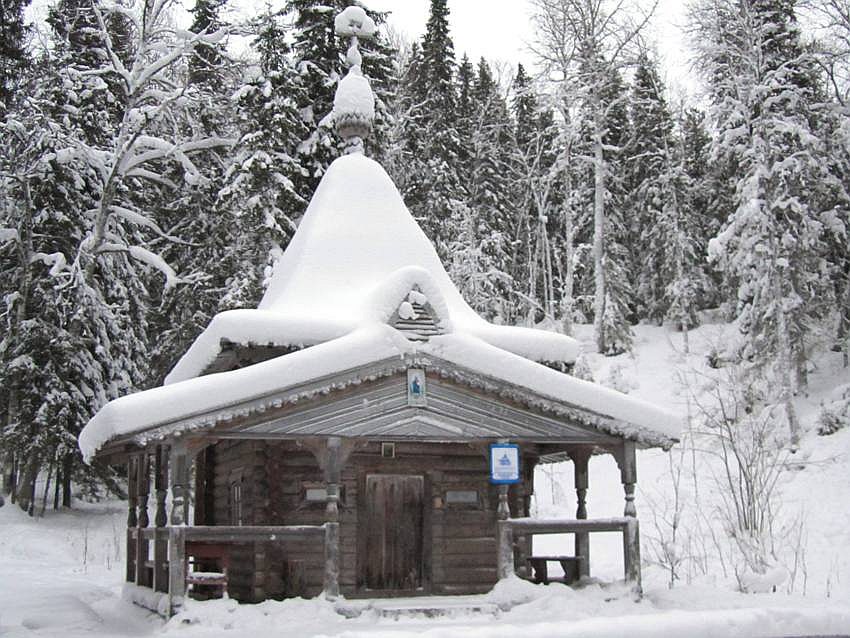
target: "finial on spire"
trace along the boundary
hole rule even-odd
[[[368,80],[361,72],[362,58],[358,48],[359,38],[372,38],[377,26],[360,6],[349,6],[335,17],[335,31],[338,36],[350,37],[350,45],[345,58],[350,70],[339,83],[335,95],[332,117],[336,131],[344,140],[346,153],[363,153],[363,140],[370,134],[375,113],[375,99]]]

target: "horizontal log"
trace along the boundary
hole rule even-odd
[[[455,583],[442,583],[434,585],[435,593],[452,594],[481,594],[488,593],[495,584],[495,580],[491,583],[467,583],[463,582]]]
[[[487,554],[476,554],[454,555],[448,560],[443,561],[444,569],[457,569],[462,568],[466,569],[477,568],[485,568],[492,569],[495,573],[497,558],[495,550]]]
[[[496,532],[496,524],[495,522],[488,524],[478,524],[460,525],[442,524],[434,523],[432,530],[432,535],[435,540],[440,540],[444,538],[477,538],[487,536],[491,536],[495,538]]]
[[[462,583],[466,582],[471,583],[495,583],[497,579],[497,569],[495,565],[491,567],[461,567],[463,568],[450,567],[434,568],[433,573],[433,583]]]
[[[509,519],[504,523],[514,530],[514,535],[527,534],[549,534],[587,532],[623,532],[633,519],[622,517],[620,518],[598,519],[541,519],[521,518]]]
[[[306,538],[323,538],[325,533],[324,526],[299,525],[297,526],[198,526],[181,528],[184,532],[187,541],[249,542],[257,541],[283,541],[289,539]]]

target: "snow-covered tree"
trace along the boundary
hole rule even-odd
[[[462,116],[458,118],[459,148],[465,159],[456,169],[466,185],[464,201],[454,206],[448,225],[452,234],[448,245],[450,257],[449,273],[471,305],[483,316],[500,321],[510,320],[513,282],[510,273],[510,236],[507,230],[510,226],[508,196],[507,168],[509,156],[510,121],[505,100],[500,93],[487,63],[481,58],[473,83],[469,85],[467,74],[469,65],[463,64],[460,79],[458,107],[463,106]]]
[[[793,440],[799,435],[790,397],[805,380],[807,342],[812,329],[827,313],[834,300],[825,248],[828,235],[846,232],[831,206],[825,206],[835,181],[826,169],[823,143],[817,132],[818,79],[813,61],[802,44],[792,1],[752,0],[743,3],[715,0],[696,6],[693,15],[706,76],[712,86],[715,134],[714,155],[737,167],[734,209],[721,232],[710,244],[710,254],[737,290],[736,321],[742,335],[737,355],[774,382],[776,399],[784,408]]]
[[[676,193],[668,188],[674,184],[670,179],[673,124],[655,64],[646,53],[640,53],[632,86],[632,94],[629,101],[631,130],[626,159],[629,226],[636,240],[630,244],[630,263],[634,265],[638,315],[660,323],[666,314],[665,289],[673,274],[664,269],[664,256],[673,228],[664,224],[663,213],[671,210],[670,196]]]
[[[27,37],[29,29],[24,22],[24,10],[29,4],[30,0],[4,0],[0,5],[0,114],[6,108],[21,80],[25,75],[24,71],[29,63],[29,56],[27,50]]]
[[[538,34],[534,49],[545,68],[559,80],[560,100],[576,103],[587,117],[586,135],[590,144],[594,185],[594,221],[593,244],[594,270],[594,328],[598,352],[613,353],[628,345],[630,329],[625,322],[622,291],[609,291],[609,286],[618,286],[626,280],[625,265],[616,243],[611,244],[605,240],[607,206],[612,199],[608,181],[615,175],[608,163],[611,153],[606,153],[605,137],[612,135],[606,126],[612,115],[609,111],[623,108],[624,92],[620,91],[622,68],[634,61],[633,48],[654,7],[647,11],[642,8],[608,0],[534,0],[534,19]]]
[[[4,173],[5,211],[12,211],[15,246],[10,279],[3,282],[7,320],[13,322],[3,346],[4,374],[10,375],[3,398],[4,438],[16,442],[21,470],[18,492],[22,505],[31,505],[31,488],[41,468],[66,467],[65,481],[77,463],[76,435],[94,411],[106,401],[141,385],[147,374],[146,303],[151,272],[156,272],[168,287],[179,280],[162,256],[162,248],[176,239],[159,225],[157,201],[184,181],[204,181],[191,157],[227,140],[196,135],[190,117],[192,97],[177,73],[198,41],[213,42],[215,37],[175,31],[168,18],[169,2],[151,0],[136,9],[62,0],[50,14],[57,40],[55,59],[38,70],[42,76],[3,123],[6,169]]]
[[[507,189],[516,218],[515,222],[514,277],[519,282],[528,282],[523,294],[526,323],[533,323],[538,314],[545,315],[551,323],[556,317],[558,298],[572,299],[572,264],[571,251],[575,226],[571,222],[572,209],[566,205],[561,206],[564,192],[570,189],[563,186],[572,145],[571,140],[561,136],[551,110],[544,107],[522,65],[518,65],[513,87],[512,113],[515,120],[514,134],[510,143],[511,155],[509,168],[513,182]],[[566,307],[561,309],[568,330],[571,310]],[[563,253],[566,264],[563,269],[557,266]],[[563,237],[559,237],[558,228],[564,228]]]
[[[189,75],[191,83],[199,83],[216,81],[219,76],[219,68],[222,63],[222,50],[214,43],[199,42],[194,48],[189,63]],[[215,33],[225,26],[220,15],[222,9],[228,0],[197,0],[192,10],[193,20],[189,30],[195,33]]]
[[[406,201],[425,232],[435,244],[441,256],[446,257],[450,231],[446,222],[463,199],[458,169],[459,141],[454,46],[449,31],[447,0],[432,0],[426,31],[410,72],[409,93],[414,106],[405,121],[411,176],[403,193]]]

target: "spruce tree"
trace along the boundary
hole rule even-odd
[[[415,72],[412,78],[411,93],[415,107],[406,119],[406,131],[419,131],[410,138],[414,144],[410,149],[411,164],[410,169],[415,176],[407,185],[404,193],[405,199],[425,232],[435,244],[440,255],[446,258],[448,241],[451,232],[446,223],[458,202],[463,200],[458,169],[459,141],[457,127],[458,123],[456,85],[454,80],[455,68],[454,46],[449,31],[447,0],[432,0],[429,19],[415,65]]]
[[[468,158],[468,166],[465,171],[466,195],[464,205],[456,206],[449,221],[454,237],[449,244],[450,264],[449,273],[465,297],[478,312],[489,319],[505,320],[512,293],[512,282],[509,273],[510,252],[506,167],[508,159],[509,120],[506,105],[494,82],[488,64],[481,58],[473,85],[469,87],[461,80],[459,96],[469,93],[468,101],[472,111],[461,120],[468,129],[468,139],[460,145]]]
[[[31,0],[4,0],[0,5],[0,114],[10,106],[10,101],[16,90],[20,86],[29,62],[29,56],[27,50],[27,38],[30,28],[24,24],[24,12]]]
[[[189,62],[189,77],[191,83],[207,83],[216,81],[220,77],[219,68],[222,63],[222,53],[218,45],[201,42],[194,49]],[[227,0],[197,0],[192,10],[193,20],[190,30],[194,33],[214,33],[225,26],[220,15],[222,9],[226,4]]]
[[[629,224],[633,239],[629,244],[629,261],[633,266],[637,300],[635,311],[638,316],[660,322],[666,314],[665,289],[674,274],[664,268],[665,253],[669,245],[674,226],[663,223],[662,216],[672,203],[669,187],[674,183],[670,174],[672,163],[672,121],[664,96],[664,90],[654,64],[645,53],[639,57],[633,82],[630,103],[631,134],[626,155]]]
[[[837,227],[827,224],[826,214],[832,217],[827,192],[835,179],[827,172],[823,143],[817,135],[818,80],[815,66],[802,45],[794,11],[795,3],[789,0],[750,0],[744,3],[724,3],[719,18],[716,9],[696,14],[705,48],[706,70],[715,95],[713,109],[717,132],[714,142],[714,155],[739,168],[734,198],[736,206],[719,235],[710,244],[710,254],[737,291],[736,322],[742,335],[736,355],[767,382],[768,392],[784,409],[793,440],[798,436],[798,426],[791,402],[791,394],[805,382],[806,352],[812,328],[827,315],[834,299],[825,254],[828,237]]]

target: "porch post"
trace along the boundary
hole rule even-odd
[[[577,497],[577,503],[576,520],[587,520],[586,498],[589,482],[589,472],[588,468],[591,451],[586,449],[580,449],[569,453],[574,465],[574,480]],[[591,574],[589,568],[590,562],[590,545],[588,532],[576,532],[575,537],[575,555],[578,559],[579,577],[587,577]]]
[[[188,469],[187,448],[184,441],[174,441],[170,447],[169,456],[169,481],[171,492],[171,508],[168,532],[168,598],[169,616],[177,613],[182,605],[185,597],[186,581],[185,529],[183,528],[188,522]]]
[[[149,541],[143,537],[143,531],[149,526],[148,505],[150,486],[150,457],[146,450],[140,456],[138,462],[138,477],[137,481],[138,499],[138,520],[136,550],[136,584],[145,587],[151,587],[147,564],[148,557]]]
[[[623,445],[622,456],[622,461],[619,463],[621,472],[621,481],[624,487],[625,499],[624,516],[629,517],[636,517],[635,496],[635,487],[637,482],[635,444],[631,441],[625,441]]]
[[[185,537],[185,529],[181,527],[169,527],[168,532],[169,537],[168,546],[169,574],[168,595],[168,613],[170,617],[178,612],[184,601],[186,584],[185,580],[186,576]]]
[[[339,437],[328,437],[324,468],[327,494],[325,533],[325,559],[324,592],[327,599],[334,600],[339,597],[339,579],[340,559],[339,536],[339,491],[341,460],[340,455],[341,441]]]
[[[156,530],[154,544],[154,563],[153,586],[155,591],[162,592],[168,592],[168,540],[164,528],[167,523],[166,498],[168,479],[167,455],[163,445],[157,445],[155,452],[154,475],[154,485],[156,500],[156,507],[155,522]]]
[[[136,539],[134,536],[137,532],[138,521],[136,507],[137,507],[137,471],[136,467],[138,459],[134,456],[130,456],[127,461],[128,501],[127,533],[126,540],[126,582],[135,583],[136,577]]]
[[[169,475],[171,491],[171,505],[170,522],[171,526],[182,526],[188,524],[188,485],[189,481],[188,477],[189,471],[187,449],[184,442],[176,442],[171,445],[169,464]]]
[[[510,510],[508,500],[509,485],[499,485],[499,500],[497,512],[497,524],[499,536],[498,559],[498,576],[500,580],[509,578],[515,575],[513,546],[513,531],[508,520],[510,517]]]
[[[621,481],[624,487],[625,500],[624,515],[629,520],[624,533],[624,548],[625,576],[626,580],[632,582],[637,595],[641,594],[640,544],[639,539],[639,529],[635,504],[635,489],[637,480],[636,459],[636,450],[634,441],[624,441],[622,449],[615,457],[618,463],[621,473]]]

